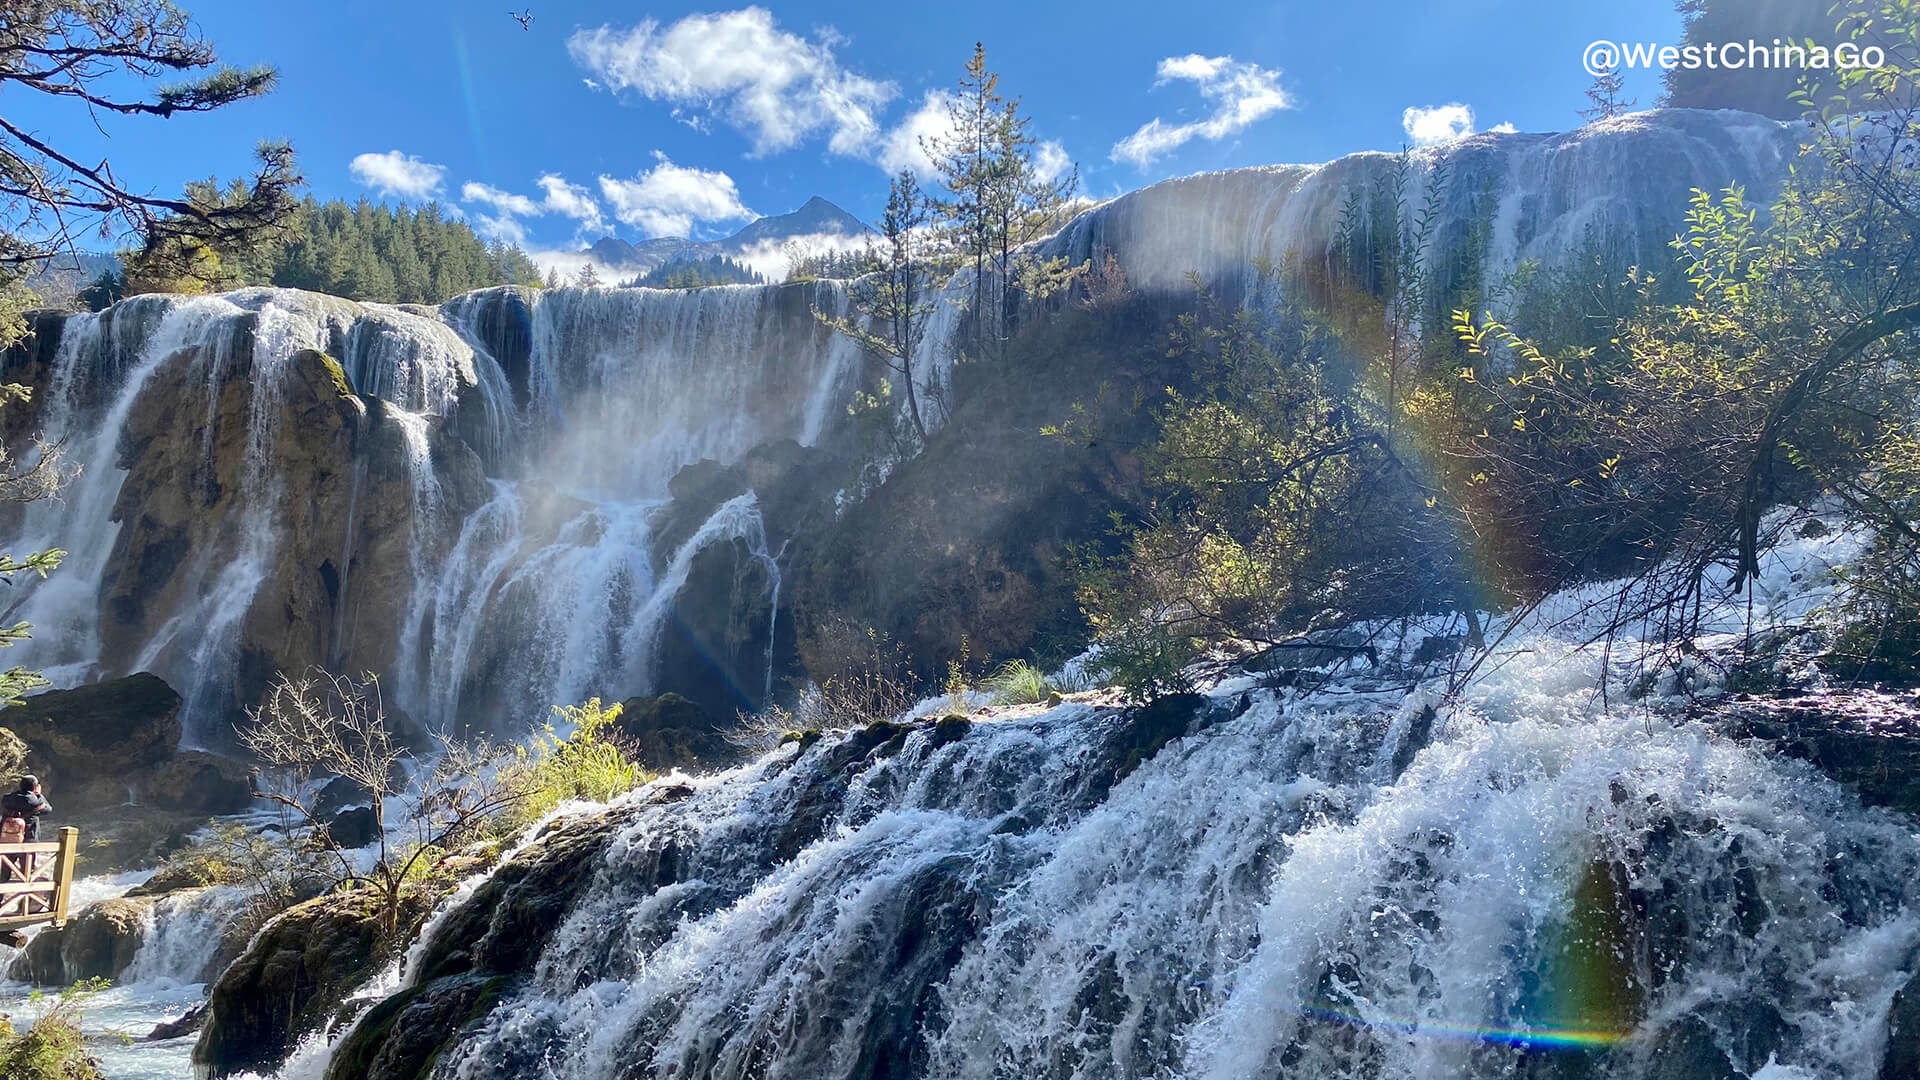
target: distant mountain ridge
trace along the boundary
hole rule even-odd
[[[603,266],[644,275],[670,262],[699,259],[714,255],[737,257],[759,249],[775,249],[795,238],[822,236],[854,238],[871,231],[858,218],[817,194],[793,212],[758,218],[723,240],[697,241],[679,237],[662,237],[633,242],[610,236],[600,238],[584,252]]]

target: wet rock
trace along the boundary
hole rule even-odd
[[[326,828],[333,841],[344,849],[357,849],[372,843],[379,837],[379,823],[371,806],[362,806],[341,810],[326,821]]]
[[[937,748],[963,739],[971,729],[972,723],[968,717],[958,714],[946,714],[936,720],[929,741],[929,748]]]
[[[163,679],[144,672],[72,689],[50,691],[27,698],[24,704],[0,711],[0,724],[19,736],[28,747],[27,766],[36,770],[54,805],[66,812],[120,805],[128,800],[130,783],[149,769],[173,757],[181,739],[181,698]]]
[[[206,1013],[204,1003],[192,1007],[178,1019],[160,1023],[145,1037],[145,1041],[160,1041],[173,1039],[196,1033],[200,1030],[204,1022]]]
[[[726,741],[720,728],[700,705],[678,694],[670,692],[656,696],[631,699],[623,704],[617,728],[631,743],[634,755],[645,768],[658,772],[676,768],[698,771],[727,767],[739,759],[741,750]]]
[[[1776,752],[1805,761],[1833,779],[1857,791],[1864,803],[1920,814],[1920,693],[1903,694],[1871,691],[1849,691],[1756,699],[1728,704],[1714,710],[1709,721],[1726,735],[1763,742]]]
[[[1735,1068],[1717,1044],[1712,1029],[1699,1018],[1689,1016],[1663,1030],[1655,1039],[1644,1069],[1637,1074],[1642,1080],[1742,1080],[1743,1074]]]
[[[325,1074],[326,1080],[412,1080],[431,1075],[433,1067],[445,1050],[457,1043],[462,1034],[481,1019],[514,984],[510,977],[467,974],[448,977],[405,989],[371,1006],[333,1054]]]
[[[324,816],[353,805],[365,803],[367,796],[364,788],[356,782],[345,777],[335,777],[327,782],[315,796],[312,811],[319,816]]]
[[[739,711],[756,712],[767,703],[769,691],[797,668],[793,620],[775,615],[775,568],[767,560],[779,558],[796,536],[829,520],[841,473],[824,452],[787,439],[756,447],[731,466],[708,459],[683,467],[668,484],[673,499],[654,516],[651,555],[658,574],[682,555],[690,556],[688,571],[665,623],[653,674],[655,687],[689,698],[726,725]],[[764,557],[739,540],[711,544],[694,553],[683,549],[722,504],[750,491],[754,495],[767,543]]]
[[[1208,699],[1199,694],[1177,694],[1166,696],[1127,711],[1124,730],[1111,749],[1118,757],[1113,779],[1117,783],[1154,756],[1171,740],[1187,733],[1191,724],[1208,707]]]
[[[38,986],[63,988],[81,980],[94,978],[117,979],[133,961],[145,938],[153,901],[134,898],[117,898],[90,904],[60,928],[48,927],[42,930],[15,959],[10,975]]]
[[[416,984],[372,1006],[336,1049],[326,1075],[329,1080],[407,1080],[426,1075],[441,1052],[494,1004],[517,980],[525,976],[576,900],[592,881],[606,845],[623,820],[618,812],[561,821],[494,871],[469,898],[450,911],[423,946]],[[659,852],[651,878],[643,874],[634,887],[657,886],[677,878],[676,854],[670,847]]]
[[[197,750],[179,752],[147,773],[138,783],[141,804],[163,810],[204,814],[209,816],[242,813],[254,803],[247,766],[229,757]]]
[[[1909,1080],[1920,1075],[1920,976],[1915,976],[1895,995],[1889,1015],[1887,1048],[1877,1080]]]
[[[382,940],[376,899],[369,889],[324,896],[290,908],[267,924],[210,988],[205,1022],[192,1054],[195,1067],[214,1079],[246,1072],[269,1074],[278,1069],[303,1036],[324,1026],[348,994],[384,962],[397,943]],[[400,939],[404,942],[425,915],[426,905],[414,898],[403,907]]]
[[[757,712],[767,701],[771,671],[784,668],[779,657],[793,654],[791,621],[774,618],[775,571],[766,557],[756,553],[743,538],[709,543],[692,556],[683,586],[675,595],[660,631],[654,675],[655,686],[691,699],[712,716],[732,718],[741,712]]]
[[[526,971],[579,895],[591,881],[602,850],[620,822],[616,814],[564,820],[496,870],[469,899],[447,915],[426,945],[420,963],[422,981],[471,972],[517,975]]]

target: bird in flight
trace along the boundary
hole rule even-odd
[[[523,12],[517,13],[510,11],[508,15],[518,21],[524,30],[529,30],[534,19],[529,8]]]

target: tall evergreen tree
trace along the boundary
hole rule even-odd
[[[1045,298],[1069,284],[1074,271],[1062,260],[1042,260],[1020,249],[1055,227],[1078,188],[1077,168],[1056,176],[1044,175],[1035,156],[1037,142],[1017,99],[1008,99],[999,94],[999,76],[987,67],[983,45],[977,43],[961,78],[959,92],[949,105],[949,132],[926,144],[946,194],[931,201],[956,256],[973,270],[971,316],[973,346],[979,352],[1001,355],[1013,331],[1021,299]]]
[[[1584,92],[1590,103],[1590,108],[1578,110],[1578,115],[1588,122],[1612,119],[1626,113],[1637,103],[1633,100],[1622,98],[1624,79],[1619,71],[1611,71],[1595,77],[1594,83]]]
[[[843,316],[816,315],[823,323],[860,344],[867,353],[879,359],[902,383],[908,420],[915,438],[923,446],[928,433],[922,413],[915,362],[932,306],[930,298],[936,285],[923,250],[932,209],[911,170],[903,170],[891,183],[874,259],[883,268],[877,273],[857,279],[850,289],[850,312]]]

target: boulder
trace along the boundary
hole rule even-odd
[[[181,698],[163,679],[145,672],[71,689],[44,692],[0,713],[0,724],[20,737],[28,747],[27,766],[37,772],[53,805],[62,810],[82,811],[127,803],[133,778],[174,756],[181,738]]]
[[[756,712],[766,703],[771,673],[789,668],[794,651],[791,621],[774,618],[775,569],[741,539],[709,544],[692,557],[683,585],[674,597],[660,631],[653,675],[655,689],[677,693],[695,702],[710,715],[731,718],[743,711]]]
[[[358,849],[371,843],[379,836],[379,825],[372,806],[349,807],[336,813],[326,822],[328,833],[339,846],[346,849]]]
[[[469,1026],[483,1018],[493,1002],[528,972],[577,899],[592,882],[605,847],[626,819],[618,812],[560,821],[502,865],[465,900],[450,910],[422,944],[416,983],[370,1008],[333,1051],[326,1080],[399,1080],[427,1075],[434,1060]],[[659,854],[651,880],[632,881],[634,888],[648,888],[674,880],[678,868],[671,844]]]
[[[656,691],[679,693],[728,725],[738,711],[757,711],[767,703],[769,689],[797,669],[797,653],[792,620],[775,617],[775,583],[784,572],[773,564],[794,538],[829,521],[843,474],[828,454],[788,439],[757,446],[731,467],[709,459],[684,466],[669,482],[672,499],[653,516],[651,557],[657,572],[663,575],[698,531],[726,501],[752,491],[764,529],[766,551],[757,553],[741,540],[713,543],[693,553],[663,628],[652,677]]]
[[[1900,693],[1862,690],[1757,698],[1717,706],[1709,720],[1717,729],[1730,736],[1761,741],[1776,752],[1808,762],[1823,773],[1855,790],[1864,803],[1920,814],[1920,692]]]
[[[78,981],[93,978],[117,979],[130,965],[145,939],[153,908],[151,899],[117,898],[90,904],[60,928],[48,927],[33,937],[26,948],[16,957],[10,975],[39,986],[67,987]]]
[[[196,1033],[201,1029],[205,1018],[205,1004],[200,1004],[192,1007],[178,1019],[160,1023],[146,1036],[144,1041],[160,1041],[173,1039]]]
[[[1895,994],[1889,1016],[1887,1049],[1878,1076],[1879,1080],[1909,1080],[1920,1075],[1920,975],[1909,979],[1905,986]]]
[[[221,974],[209,991],[206,1018],[191,1056],[199,1074],[216,1078],[250,1072],[275,1073],[304,1035],[320,1029],[331,1019],[348,994],[388,957],[395,944],[382,940],[377,899],[369,889],[329,895],[299,904],[274,918],[253,937],[242,954]],[[409,938],[426,912],[426,904],[413,899],[402,913],[401,940]]]
[[[404,989],[370,1007],[329,1062],[325,1080],[413,1080],[430,1075],[434,1062],[472,1028],[514,984],[512,977],[467,974],[451,976]]]
[[[1656,1035],[1644,1069],[1637,1074],[1647,1080],[1741,1080],[1743,1074],[1736,1070],[1717,1044],[1712,1029],[1700,1019],[1689,1015]]]
[[[345,777],[335,777],[322,786],[313,801],[312,810],[316,816],[325,816],[353,805],[366,803],[367,791],[357,782]]]
[[[660,773],[676,767],[694,771],[715,769],[731,765],[739,759],[740,751],[726,740],[709,714],[696,703],[678,694],[671,693],[632,699],[624,703],[616,728],[631,745],[633,756],[647,769]]]
[[[140,803],[157,809],[210,815],[236,814],[246,811],[254,802],[247,766],[231,758],[202,751],[189,750],[180,752],[152,769],[139,781]]]

